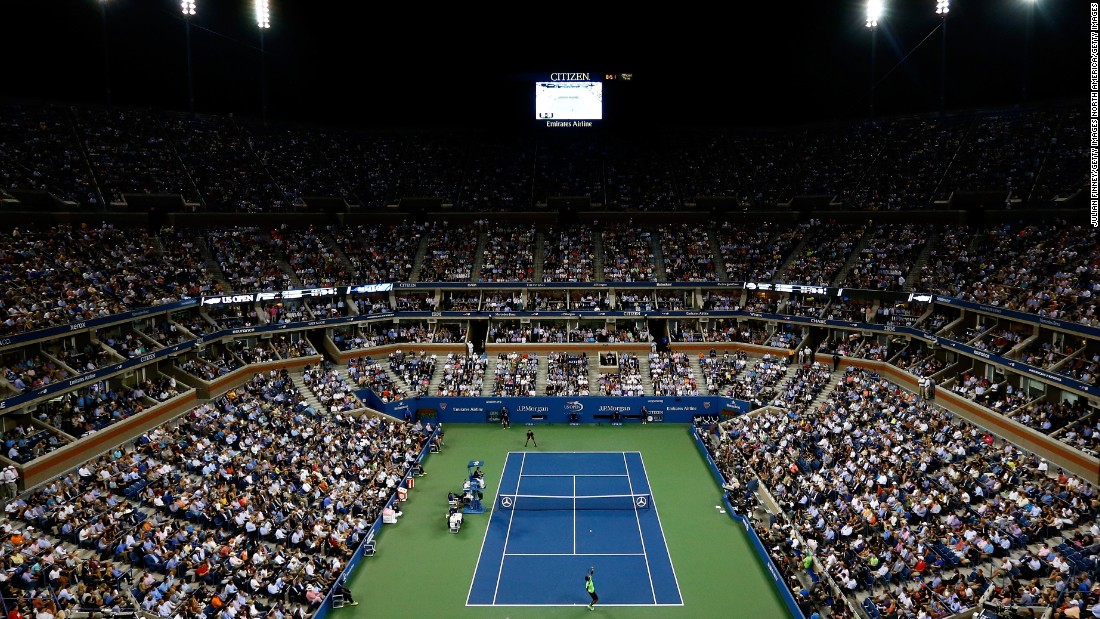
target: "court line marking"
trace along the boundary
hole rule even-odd
[[[509,517],[508,526],[504,543],[502,550],[502,556],[495,588],[494,587],[493,605],[495,605],[499,589],[499,585],[503,571],[504,560],[507,554],[507,547],[508,543],[515,510],[511,510]],[[526,452],[521,452],[522,454],[519,475],[518,474],[515,493],[518,494],[523,475],[522,473],[526,457]]]
[[[472,595],[472,589],[473,585],[476,580],[477,570],[479,566],[482,555],[482,551],[479,551],[478,559],[475,563],[475,567],[468,592],[467,605],[469,605],[470,596]],[[493,515],[497,512],[495,509],[490,512],[490,519],[486,527],[481,548],[483,550]],[[499,493],[499,489],[502,483],[504,473],[507,468],[507,461],[510,454],[506,458],[504,467],[502,466],[501,472],[497,487]],[[493,504],[495,508],[496,493],[494,493]]]
[[[644,553],[507,553],[507,556],[645,556]]]
[[[640,521],[640,516],[638,506],[634,504],[634,510],[639,534],[646,565],[651,590],[651,594],[654,604],[656,604],[656,597],[655,588],[653,583],[652,574],[648,560],[644,535]],[[630,467],[626,456],[626,452],[622,452],[624,465],[629,474]],[[632,481],[628,475],[628,485],[630,490],[630,494],[634,496]]]
[[[573,554],[576,555],[577,545],[577,511],[576,507],[577,503],[577,484],[576,477],[574,474],[573,479]]]
[[[467,604],[468,607],[536,607],[540,608],[549,607],[567,607],[571,608],[586,607],[588,604],[580,603],[573,603],[571,604]],[[683,602],[676,604],[667,604],[663,603],[653,604],[630,604],[600,603],[599,607],[684,607]]]
[[[674,583],[677,589],[677,593],[681,599],[681,603],[678,605],[683,605],[683,596],[678,584],[678,578],[676,574],[675,567],[668,547],[667,540],[655,501],[652,491],[652,487],[650,485],[650,497],[652,509],[657,518],[659,527],[661,531],[662,540],[664,544],[666,555],[673,573]],[[644,461],[641,452],[634,452],[638,453],[638,457],[648,484],[649,482]]]
[[[640,454],[641,452],[637,450],[632,451],[606,452],[592,452],[588,451],[578,452],[507,452],[510,454],[519,453],[532,456],[551,455],[563,453],[567,454],[592,453],[608,453],[617,455],[627,453],[635,453]],[[549,396],[553,398],[558,396]],[[534,460],[538,460],[537,456]],[[582,606],[587,606],[586,604]]]
[[[598,477],[628,477],[628,474],[526,474],[525,477]]]
[[[507,452],[505,465],[502,469],[498,485],[498,489],[502,483],[504,471],[507,467],[507,459],[513,454],[522,454],[525,458],[528,453],[532,455],[559,454],[583,454],[592,453],[625,455],[629,453],[638,455],[648,482],[648,475],[645,471],[645,464],[641,457],[641,452],[637,450],[631,451],[581,451],[559,452]],[[574,608],[587,605],[582,603],[562,604],[500,604],[492,603],[488,604],[480,603],[470,603],[469,599],[477,572],[477,565],[475,564],[474,578],[472,578],[466,606],[471,607],[532,607],[536,608],[553,607],[565,607]],[[681,601],[677,603],[629,604],[604,603],[600,606],[611,607],[650,607],[654,606],[663,607],[685,607],[682,594],[680,594]],[[679,594],[678,578],[671,560],[671,555],[667,553],[668,547],[665,541],[666,554],[669,558],[677,588]],[[482,545],[483,549],[489,528],[487,525]],[[654,501],[652,507],[656,513],[657,507]],[[503,565],[504,555],[502,551],[501,568]],[[650,496],[652,501],[652,488],[650,488]],[[660,518],[658,513],[658,522],[660,527]],[[480,556],[479,552],[478,565],[480,562]],[[498,587],[500,577],[498,573]],[[663,536],[663,526],[661,526]]]

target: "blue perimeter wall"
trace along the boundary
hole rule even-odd
[[[749,404],[744,401],[720,396],[636,396],[589,396],[571,397],[549,396],[527,397],[418,397],[384,403],[369,389],[356,392],[360,399],[370,407],[400,419],[404,418],[406,414],[415,417],[418,411],[430,409],[436,410],[436,421],[447,423],[487,422],[490,412],[497,413],[504,405],[509,410],[510,423],[569,423],[571,414],[576,412],[578,423],[592,423],[609,422],[614,411],[622,414],[624,423],[638,423],[637,415],[643,405],[651,415],[661,417],[653,421],[672,423],[691,423],[697,416],[719,416],[725,409],[730,417],[748,412]]]
[[[745,529],[761,561],[765,566],[782,597],[792,617],[799,619],[805,619],[805,615],[798,606],[790,590],[782,578],[781,573],[768,554],[764,545],[747,518],[735,513],[730,503],[723,492],[723,502],[730,517],[739,522]],[[725,484],[726,482],[709,453],[705,445],[694,428],[690,428],[692,435],[698,447],[707,461],[719,485]]]

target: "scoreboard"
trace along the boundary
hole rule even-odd
[[[534,80],[534,110],[535,120],[541,125],[552,128],[575,127],[594,127],[605,119],[605,84],[631,81],[634,77],[632,73],[602,73],[583,71],[574,72],[553,72],[541,75]]]

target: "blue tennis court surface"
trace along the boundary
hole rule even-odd
[[[589,604],[584,578],[591,566],[596,568],[594,580],[601,605],[639,606],[683,604],[642,459],[639,452],[512,452],[507,459],[496,496],[466,605],[541,606],[573,606]]]

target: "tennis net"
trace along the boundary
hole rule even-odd
[[[596,495],[575,496],[511,494],[498,495],[497,504],[501,509],[527,511],[564,510],[617,510],[648,509],[652,502],[650,494]]]

